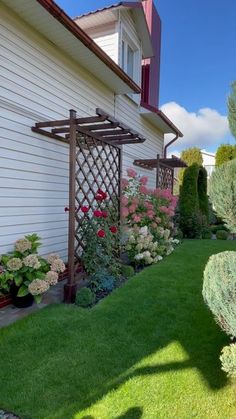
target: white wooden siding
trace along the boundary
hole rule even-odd
[[[1,66],[0,87],[0,218],[0,254],[10,250],[15,240],[26,234],[37,232],[43,239],[42,254],[57,252],[66,260],[67,252],[67,235],[68,213],[64,213],[64,207],[68,205],[68,145],[32,132],[30,127],[38,121],[65,118],[70,108],[76,109],[79,115],[94,115],[96,106],[102,108],[145,136],[148,140],[145,144],[124,147],[124,168],[130,166],[134,158],[152,157],[162,150],[163,137],[154,127],[143,120],[138,111],[138,106],[126,97],[117,97],[105,86],[64,54],[48,41],[4,8],[1,12],[0,51]]]
[[[115,21],[111,24],[103,25],[96,28],[92,28],[85,30],[88,34],[99,46],[106,54],[112,58],[114,62],[118,64],[118,44],[119,40],[117,28]]]

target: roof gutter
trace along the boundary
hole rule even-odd
[[[179,136],[178,132],[173,139],[165,145],[164,150],[164,158],[168,157],[167,156],[167,148],[176,141],[178,140]]]
[[[115,63],[84,31],[52,0],[35,0],[46,10],[58,21],[78,39],[87,47],[106,65],[124,82],[136,93],[141,93],[141,88]]]

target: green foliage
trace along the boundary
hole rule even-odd
[[[221,354],[220,358],[222,366],[222,370],[226,372],[229,377],[235,378],[236,376],[236,344],[234,343],[224,347]]]
[[[231,85],[231,90],[230,94],[228,98],[228,116],[229,126],[232,134],[236,139],[236,81],[234,81]]]
[[[81,289],[77,291],[76,296],[75,304],[81,307],[85,308],[90,306],[94,303],[95,299],[95,295],[94,293],[91,289],[87,288],[81,288]]]
[[[235,146],[228,144],[223,144],[219,146],[216,153],[216,165],[217,167],[221,165],[230,161],[236,157],[236,146],[234,145]]]
[[[228,232],[225,230],[217,230],[216,233],[216,238],[219,240],[227,240],[228,236]]]
[[[97,291],[101,291],[110,292],[115,288],[116,284],[116,278],[110,274],[110,272],[104,269],[100,269],[100,270],[93,274],[90,281],[90,286],[95,292]]]
[[[207,192],[207,171],[202,167],[194,164],[186,168],[184,175],[183,182],[180,192],[179,211],[180,209],[180,227],[185,237],[192,238],[200,238],[204,227],[204,230],[208,224],[209,208]]]
[[[236,233],[236,172],[236,159],[222,165],[215,170],[212,175],[210,179],[209,186],[209,192],[211,200],[218,215],[225,223],[228,228],[232,233]]]
[[[182,151],[181,154],[181,159],[189,166],[196,164],[200,166],[202,166],[203,162],[202,154],[200,149],[197,147],[193,147]],[[184,173],[186,169],[185,170],[184,168],[179,170],[178,175],[179,184],[182,185]]]
[[[208,231],[204,231],[202,234],[202,238],[205,239],[211,239],[212,238],[212,234],[210,230],[206,230]]]
[[[220,224],[216,225],[212,225],[210,228],[210,229],[213,234],[217,234],[215,233],[219,230],[223,230],[228,231],[227,227],[223,224]]]
[[[204,271],[203,296],[206,303],[212,312],[216,320],[216,321],[225,332],[232,337],[236,337],[236,306],[235,302],[236,288],[236,251],[226,251],[214,255],[210,257]]]
[[[121,272],[124,277],[128,278],[132,277],[135,273],[134,268],[132,266],[128,265],[122,265],[121,268]]]

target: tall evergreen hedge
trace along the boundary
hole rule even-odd
[[[205,169],[197,164],[193,164],[187,168],[184,173],[183,182],[180,191],[179,209],[180,211],[180,227],[185,237],[192,238],[197,238],[201,237],[203,227],[205,227],[208,223],[209,209],[207,191],[207,173]]]
[[[236,233],[236,159],[222,165],[215,170],[212,175],[210,180],[209,187],[209,194],[215,210],[218,216],[222,218],[225,222],[227,227],[232,233]]]

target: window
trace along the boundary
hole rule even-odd
[[[130,78],[131,78],[137,82],[139,82],[139,76],[138,72],[141,71],[141,61],[139,66],[139,50],[132,45],[124,38],[122,41],[121,48],[121,56],[120,60],[122,69],[128,74]]]

